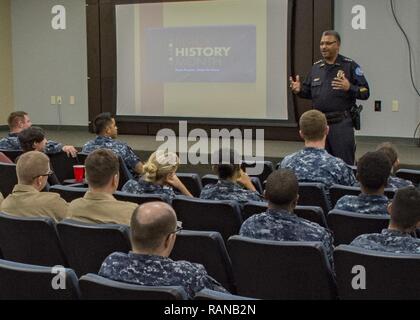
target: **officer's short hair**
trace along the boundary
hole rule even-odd
[[[368,152],[362,156],[359,160],[357,164],[357,178],[363,187],[364,187],[370,191],[375,191],[379,189],[384,186],[386,186],[389,178],[392,166],[390,161],[386,155],[382,152],[377,151],[373,152]]]
[[[414,227],[420,220],[420,190],[412,186],[404,188],[398,189],[394,197],[392,204],[392,210],[391,219],[394,224],[401,228],[406,229]]]
[[[163,202],[150,202],[141,205],[135,209],[131,218],[130,228],[130,236],[133,247],[137,248],[153,250],[159,248],[159,247],[168,235],[176,231],[177,223],[176,215],[172,207]]]
[[[334,36],[336,39],[339,45],[340,43],[341,45],[341,37],[339,33],[337,31],[333,30],[328,30],[323,32],[322,36]]]
[[[108,149],[97,149],[89,154],[85,161],[86,176],[89,186],[94,188],[98,188],[105,187],[109,182],[111,178],[119,172],[119,161],[118,156],[114,154],[114,152]]]
[[[109,112],[104,112],[106,113],[102,113],[97,116],[94,121],[94,127],[95,133],[99,135],[100,134],[104,132],[109,125],[111,125],[112,121],[114,118]]]
[[[240,163],[241,161],[240,156],[235,150],[231,149],[219,149],[213,153],[212,158],[213,169],[217,174],[219,178],[223,180],[231,178],[240,170]]]
[[[310,110],[304,113],[301,117],[299,123],[300,127],[304,140],[309,141],[318,141],[323,139],[327,128],[327,121],[325,116],[321,111],[315,110]]]
[[[153,183],[155,183],[163,178],[169,174],[176,172],[179,166],[179,158],[175,153],[164,150],[157,150],[156,152],[152,153],[148,160],[143,167],[144,177],[143,175],[144,180]]]
[[[377,150],[378,151],[382,152],[388,157],[392,164],[393,165],[395,164],[398,159],[398,153],[396,148],[392,143],[388,142],[385,142],[378,145]]]
[[[16,127],[17,127],[19,121],[24,121],[25,116],[26,116],[29,114],[23,111],[15,111],[10,114],[8,118],[8,125],[10,129],[11,130]]]
[[[298,181],[294,172],[288,169],[280,169],[273,172],[268,178],[266,184],[265,194],[265,198],[270,202],[274,204],[279,206],[283,206],[290,205],[297,198],[298,192]]]
[[[40,176],[45,175],[49,172],[50,167],[49,166],[50,161],[47,155],[41,152],[35,151],[30,151],[21,155],[18,160],[16,166],[16,172],[19,184],[27,185],[31,185],[33,183],[34,179]]]
[[[38,143],[42,142],[45,138],[45,134],[43,129],[39,127],[35,126],[33,126],[23,130],[18,134],[18,138],[20,145],[21,149],[25,152],[31,151],[34,150],[34,143]]]

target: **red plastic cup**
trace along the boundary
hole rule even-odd
[[[74,174],[74,178],[76,182],[83,182],[84,179],[85,167],[84,165],[74,165],[73,168]]]

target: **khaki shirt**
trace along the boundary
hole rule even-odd
[[[0,207],[1,209],[2,200],[3,202],[4,198],[1,192],[0,194]]]
[[[138,206],[138,204],[130,202],[120,201],[116,200],[111,194],[105,193],[96,193],[89,191],[87,191],[83,198],[75,199],[70,204],[68,214],[71,219],[79,220],[84,222],[97,223],[109,223],[130,225],[131,217],[134,211]]]
[[[10,195],[1,203],[1,211],[13,215],[23,217],[49,217],[57,221],[59,221],[67,217],[68,202],[61,198],[59,194],[51,192],[40,192],[33,187],[33,186],[17,184]]]

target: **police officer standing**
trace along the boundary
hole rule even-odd
[[[298,75],[294,78],[290,76],[290,87],[293,93],[302,98],[312,99],[314,108],[319,110],[325,114],[330,128],[326,143],[326,150],[331,154],[342,159],[349,165],[353,165],[355,161],[355,142],[352,115],[352,108],[356,106],[356,99],[367,100],[370,94],[368,83],[359,65],[354,61],[339,54],[341,39],[340,35],[335,31],[325,31],[322,36],[320,44],[320,49],[323,59],[314,64],[311,71],[302,84]]]

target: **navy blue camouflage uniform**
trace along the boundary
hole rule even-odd
[[[196,293],[205,288],[222,292],[227,292],[217,281],[208,275],[204,267],[200,264],[183,261],[174,261],[166,257],[151,255],[136,254],[131,252],[129,254],[116,252],[107,257],[100,268],[99,275],[106,278],[116,281],[147,286],[183,286],[190,299],[194,297]]]
[[[209,184],[204,187],[201,192],[200,197],[201,199],[212,200],[234,200],[241,204],[251,201],[264,201],[263,197],[257,192],[246,189],[237,183],[231,181],[225,180],[220,180],[215,184]]]
[[[412,182],[410,180],[406,180],[395,176],[391,176],[388,178],[388,182],[386,188],[394,189],[398,189],[410,186],[414,186]],[[355,186],[360,186],[360,183],[356,183]]]
[[[329,123],[330,129],[326,144],[326,148],[329,153],[344,160],[348,165],[353,165],[355,161],[355,142],[353,125],[350,113],[351,108],[356,104],[356,99],[363,100],[368,100],[370,93],[369,86],[363,72],[358,64],[352,60],[339,54],[335,63],[331,65],[322,60],[319,61],[314,64],[311,71],[302,84],[302,88],[298,96],[302,98],[312,99],[314,108],[326,114],[327,119],[339,113],[345,118],[341,121],[336,123]],[[331,83],[340,73],[344,73],[345,77],[349,80],[351,86],[349,91],[339,90],[334,90]]]
[[[265,213],[253,215],[242,224],[240,231],[241,236],[257,239],[280,241],[318,241],[322,243],[331,265],[333,267],[333,237],[330,231],[317,224],[299,217],[295,214],[284,210],[280,210],[268,209]]]
[[[358,213],[369,214],[388,215],[387,208],[390,201],[387,196],[383,195],[368,195],[363,193],[357,196],[349,195],[344,196],[337,201],[335,208],[336,209]]]
[[[0,139],[0,149],[5,150],[10,150],[17,151],[21,150],[21,148],[17,133],[9,133],[7,137]],[[54,141],[50,140],[48,140],[48,141],[45,148],[45,153],[50,154],[54,154],[59,153],[62,151],[63,145]]]
[[[111,137],[98,136],[93,140],[89,141],[83,146],[82,153],[90,153],[95,150],[103,148],[112,150],[116,154],[122,158],[126,165],[128,169],[135,177],[139,174],[135,171],[136,165],[140,162],[140,158],[135,154],[131,147],[128,146],[127,143],[112,139]]]
[[[138,180],[131,179],[124,184],[121,191],[134,194],[158,194],[163,195],[168,202],[169,202],[175,198],[176,194],[171,186],[155,184],[151,182],[146,181],[142,179]]]
[[[324,149],[320,149],[308,147],[293,154],[286,156],[281,163],[280,167],[293,170],[296,175],[299,182],[316,182],[324,184],[328,190],[333,184],[337,184],[351,186],[357,182],[352,170],[344,161],[331,155]]]
[[[414,186],[413,185],[412,181],[407,180],[394,176],[390,176],[388,180],[388,183],[387,188],[399,189],[402,188],[410,186]]]
[[[396,230],[384,229],[382,233],[368,234],[361,235],[352,241],[350,245],[353,246],[371,250],[393,253],[404,254],[420,254],[420,239],[414,238],[410,234],[406,233]]]

